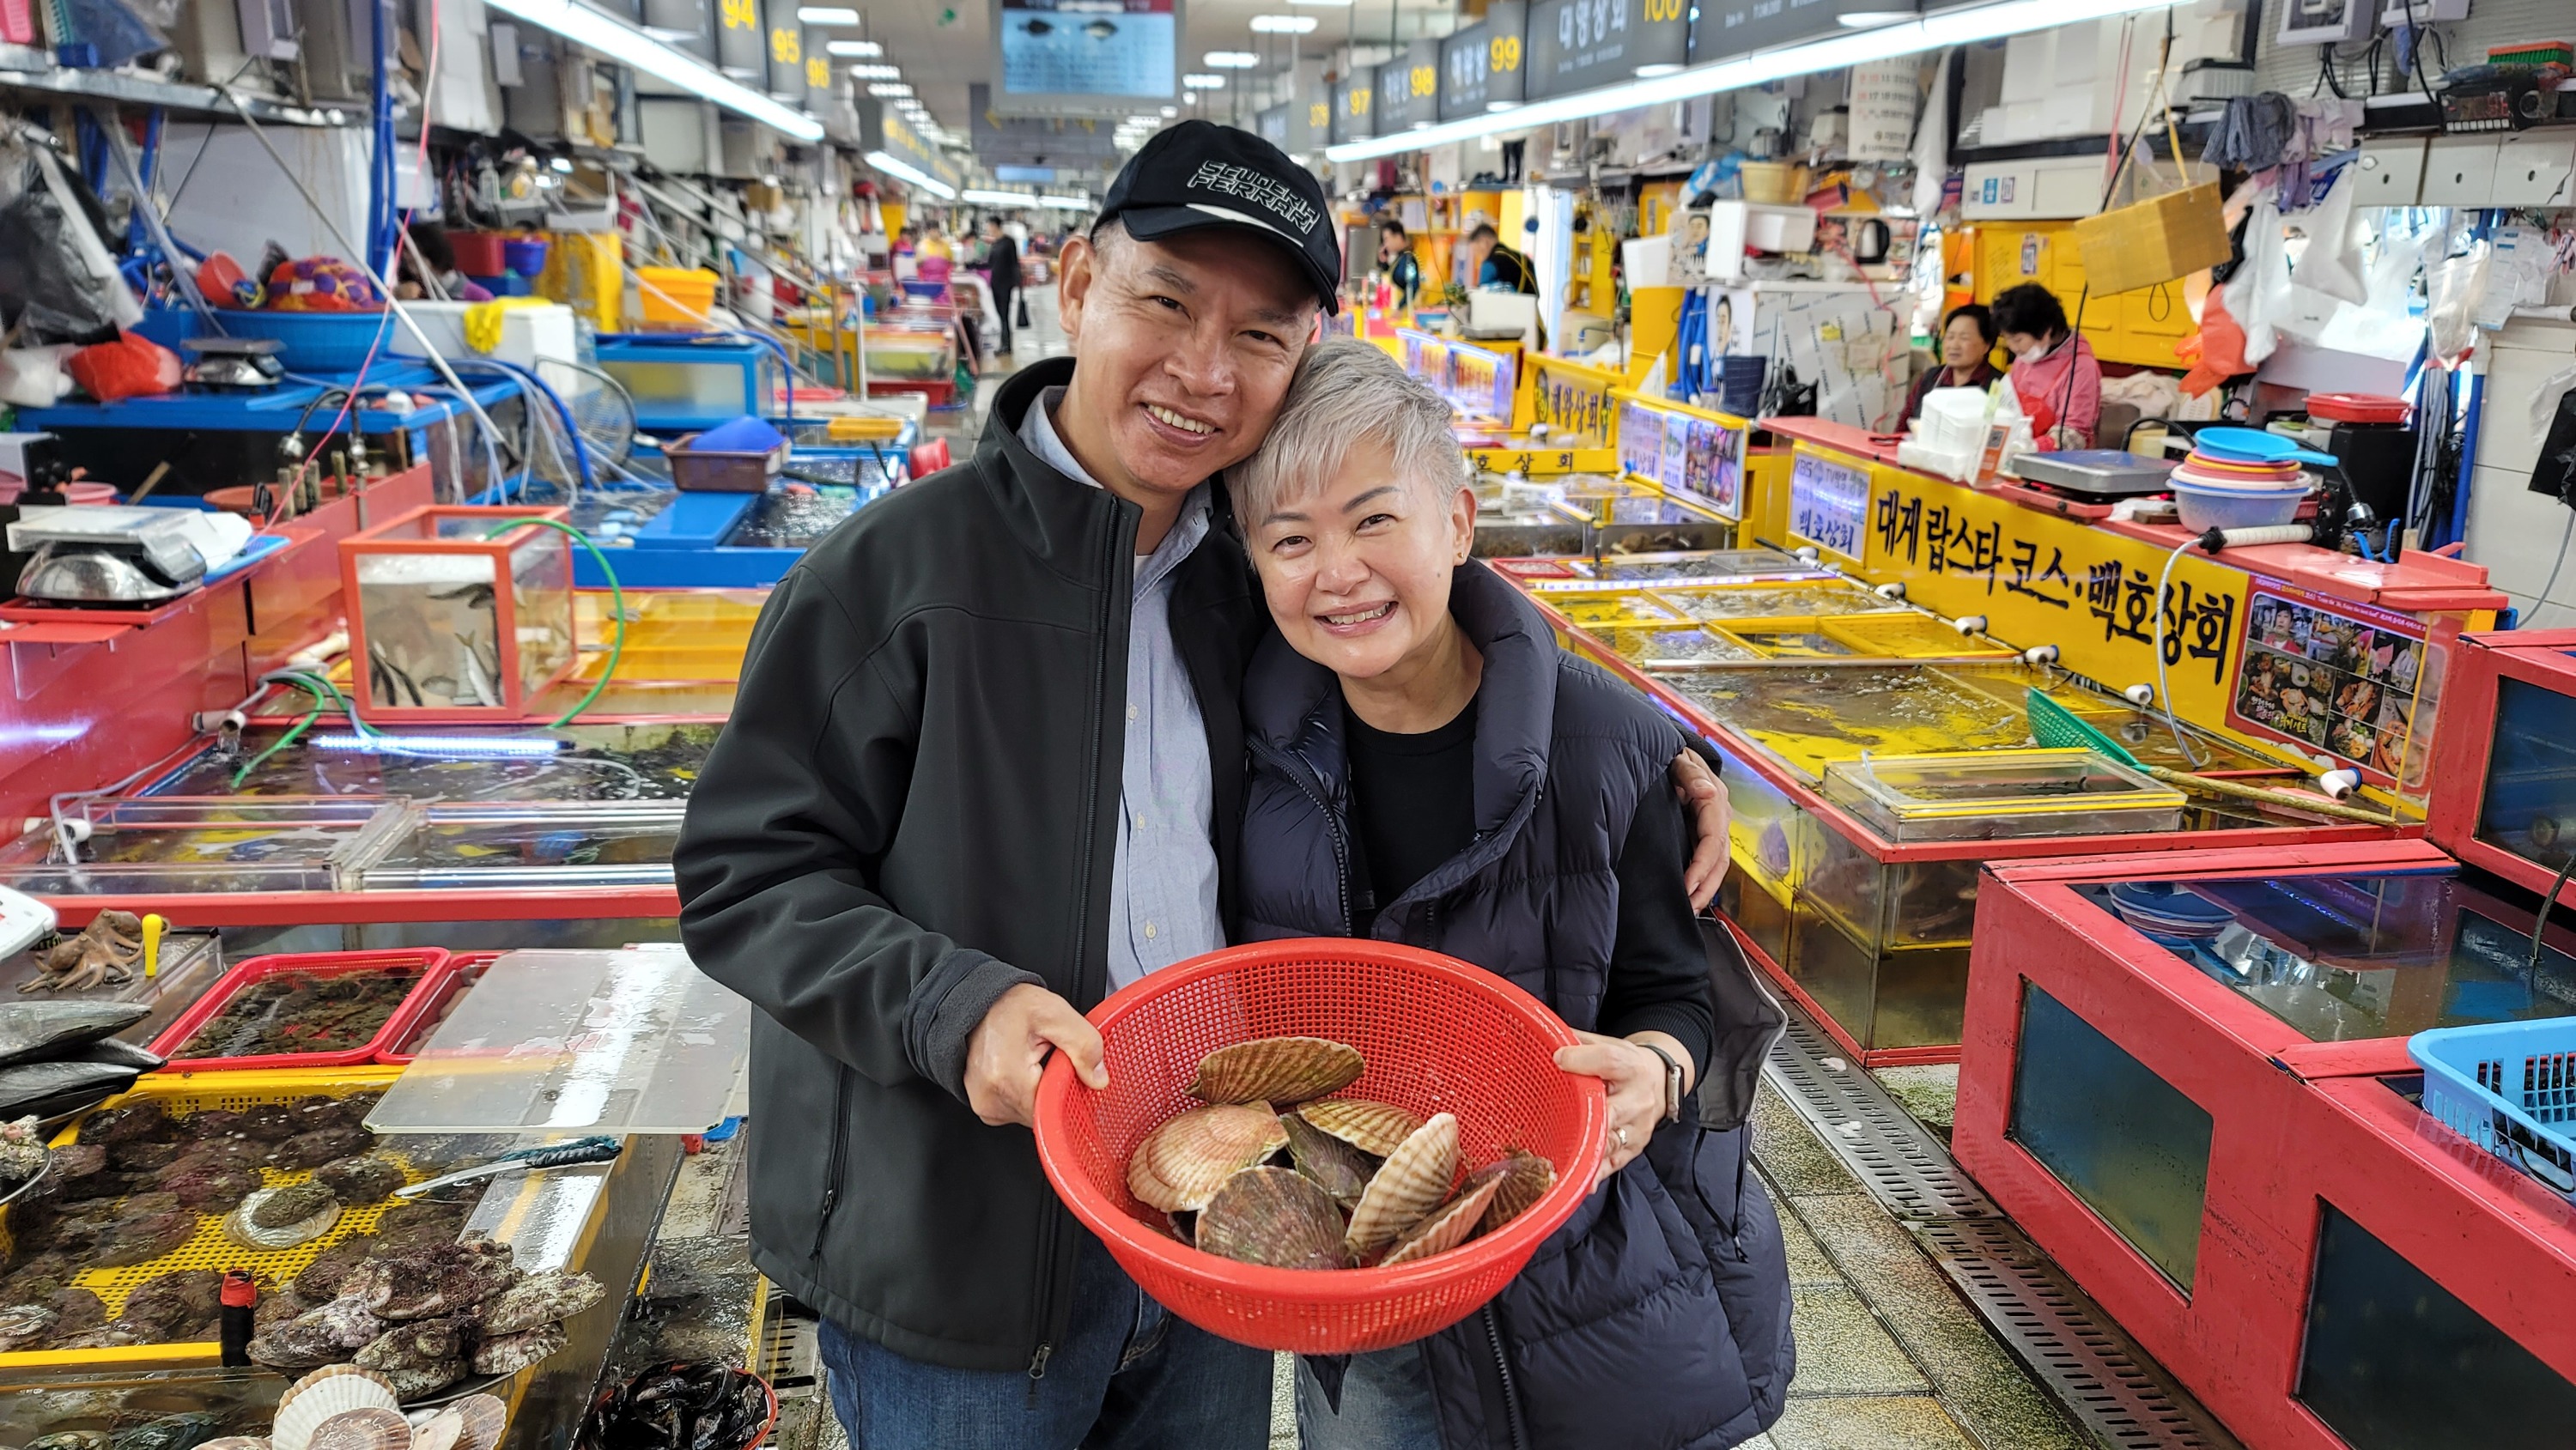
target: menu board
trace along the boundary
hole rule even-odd
[[[1526,96],[1533,101],[1631,79],[1648,68],[1679,67],[1687,60],[1689,0],[1537,0],[1530,10],[1526,38],[1527,59]]]
[[[1714,511],[1732,521],[1741,519],[1745,428],[1696,417],[1687,419],[1686,464],[1680,488],[1705,500]]]
[[[1861,559],[1863,527],[1871,497],[1870,476],[1865,468],[1834,463],[1802,449],[1795,455],[1790,482],[1789,533],[1806,543],[1855,561]]]
[[[994,104],[1006,114],[1040,105],[1058,111],[1120,109],[1133,102],[1169,100],[1177,95],[1181,27],[1180,0],[993,0],[996,53]]]
[[[2361,770],[2378,785],[2411,778],[2409,748],[2419,695],[2431,691],[2436,672],[2423,626],[2413,618],[2342,601],[2335,602],[2262,580],[2252,590],[2245,640],[2229,706],[2232,725],[2326,753]]]
[[[1477,115],[1519,103],[1523,98],[1526,0],[1491,0],[1481,22],[1464,28],[1439,42],[1437,117],[1443,122]]]
[[[1661,479],[1665,444],[1664,415],[1636,399],[1622,402],[1619,415],[1618,455],[1622,474]]]

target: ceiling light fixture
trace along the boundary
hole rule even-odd
[[[883,63],[863,63],[848,67],[849,75],[862,80],[895,80],[900,78],[901,70],[899,66]]]
[[[1178,116],[1178,109],[1173,106],[1167,105],[1160,108],[1160,114],[1167,119]]]
[[[800,6],[795,15],[800,23],[811,25],[836,26],[857,26],[860,22],[860,15],[856,9],[847,7]]]
[[[1350,8],[1354,0],[1287,0],[1288,4],[1320,8]]]
[[[1640,79],[1649,79],[1677,73],[1685,68],[1679,63],[1655,63],[1635,68],[1634,74]]]
[[[911,98],[914,94],[913,88],[908,84],[892,82],[878,82],[868,85],[868,91],[871,96],[882,98]]]
[[[1260,57],[1252,51],[1208,51],[1203,57],[1203,62],[1213,70],[1248,70],[1260,65]]]
[[[883,55],[883,46],[879,42],[860,40],[834,40],[827,42],[826,49],[829,54],[846,57],[861,58],[871,58]]]
[[[969,187],[959,192],[959,199],[973,203],[1000,206],[1029,206],[1038,204],[1038,198],[1031,194],[990,189]]]
[[[1183,84],[1187,87],[1203,90],[1213,90],[1222,89],[1227,83],[1225,75],[1209,72],[1187,74],[1183,76]]]
[[[1916,18],[1917,12],[1911,9],[1899,10],[1846,12],[1836,16],[1840,25],[1857,29],[1898,23]]]
[[[1307,35],[1317,29],[1320,23],[1317,17],[1296,15],[1271,14],[1253,16],[1248,26],[1253,33]]]
[[[1902,23],[1695,66],[1673,73],[1524,104],[1393,136],[1330,146],[1325,155],[1335,163],[1368,160],[1482,137],[1757,86],[1776,80],[1961,45],[1970,45],[2084,21],[2110,18],[2163,7],[2172,0],[2003,0],[1999,3],[1906,20]]]
[[[768,126],[797,141],[814,142],[824,135],[821,123],[731,79],[698,58],[653,38],[637,27],[572,0],[486,0],[491,9],[550,32]]]
[[[873,168],[925,190],[943,199],[954,199],[957,195],[956,189],[941,182],[909,163],[880,150],[866,153],[863,159]]]
[[[1055,209],[1081,211],[1090,211],[1094,204],[1088,197],[1067,195],[1043,195],[1038,198],[1040,205]]]

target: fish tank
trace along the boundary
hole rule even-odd
[[[1894,611],[1902,608],[1859,585],[1838,578],[1807,581],[1660,588],[1654,591],[1658,600],[1695,619],[1710,620],[1806,618]]]
[[[671,858],[686,807],[679,801],[567,802],[438,802],[419,807],[415,826],[362,871],[362,886],[372,890],[477,889],[668,884],[672,879]]]
[[[465,730],[364,735],[317,727],[278,748],[284,727],[247,729],[231,751],[209,736],[188,759],[136,793],[143,796],[367,796],[474,801],[682,800],[688,795],[722,725],[709,723],[589,724],[516,732]]]
[[[2180,829],[2187,801],[2182,792],[2091,750],[2034,748],[1985,752],[1951,752],[1911,756],[1870,756],[1825,767],[1822,794],[1890,842],[1981,840],[2042,836],[2085,836]]]
[[[1759,547],[1685,552],[1633,553],[1569,565],[1574,576],[1600,583],[1672,584],[1734,582],[1762,576],[1776,577],[1816,573],[1814,564],[1779,549]]]
[[[65,812],[61,838],[47,823],[0,848],[0,882],[38,896],[194,894],[354,890],[358,874],[410,826],[413,806],[381,797],[264,797],[260,799],[158,797],[86,801]]]
[[[2087,883],[2076,890],[2183,962],[2317,1042],[2402,1038],[2433,1028],[2521,1021],[2576,1014],[2576,932],[2553,924],[2533,946],[2530,905],[2498,898],[2451,869],[2369,875],[2295,874],[2263,878]]]
[[[2497,680],[2496,711],[2487,761],[2486,785],[2477,815],[2476,839],[2516,855],[2554,874],[2576,848],[2576,739],[2567,727],[2573,703],[2567,695],[2537,683],[2505,675]]]
[[[1648,668],[1686,668],[1703,664],[1758,660],[1762,654],[1724,632],[1693,624],[1638,624],[1606,623],[1580,626],[1584,634],[1629,661]]]
[[[1609,499],[1594,511],[1594,552],[1600,554],[1652,554],[1723,549],[1735,542],[1736,525],[1712,511],[1679,498],[1658,496]]]
[[[1480,508],[1474,528],[1473,555],[1479,558],[1528,558],[1577,555],[1588,551],[1590,538],[1588,525],[1581,519],[1551,505],[1508,505]]]
[[[885,491],[883,486],[810,485],[772,489],[759,497],[724,539],[724,547],[808,549],[817,543],[868,500]],[[846,463],[850,460],[822,460],[831,463]]]
[[[517,718],[530,698],[573,669],[575,646],[571,543],[563,533],[528,519],[562,522],[561,508],[434,506],[417,509],[339,541],[344,597],[352,602],[349,618],[357,703],[370,719],[382,721]]]

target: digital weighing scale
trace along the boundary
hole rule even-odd
[[[2012,461],[2021,479],[2089,497],[2109,499],[2147,495],[2166,491],[2175,462],[2116,450],[2081,450],[2073,451],[2024,453]]]

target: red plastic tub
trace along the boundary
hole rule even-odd
[[[1301,938],[1218,951],[1154,973],[1100,1003],[1088,1016],[1102,1033],[1111,1087],[1098,1093],[1081,1085],[1061,1053],[1047,1066],[1035,1108],[1035,1140],[1042,1164],[1060,1197],[1138,1284],[1171,1311],[1213,1333],[1258,1348],[1313,1353],[1350,1353],[1410,1342],[1465,1318],[1501,1290],[1592,1191],[1608,1117],[1600,1080],[1565,1073],[1553,1063],[1554,1051],[1579,1039],[1536,999],[1491,972],[1439,954],[1377,942]],[[1443,1254],[1392,1268],[1302,1271],[1239,1263],[1183,1245],[1126,1188],[1127,1159],[1152,1128],[1196,1103],[1184,1091],[1206,1053],[1230,1043],[1277,1035],[1315,1035],[1346,1043],[1363,1053],[1367,1072],[1341,1094],[1393,1103],[1421,1116],[1452,1111],[1461,1125],[1461,1173],[1523,1147],[1556,1164],[1558,1182],[1537,1204],[1495,1231]]]
[[[416,994],[418,1010],[410,1012],[402,1032],[388,1039],[387,1047],[373,1056],[377,1064],[407,1066],[441,1023],[452,1003],[472,987],[501,952],[453,953],[438,978]]]
[[[373,1062],[388,1046],[403,1039],[429,999],[438,994],[448,973],[449,953],[435,947],[367,952],[280,954],[250,958],[229,969],[203,996],[149,1044],[151,1051],[168,1058],[170,1071],[203,1071],[359,1065]],[[181,1057],[176,1055],[202,1027],[213,1021],[242,990],[269,979],[289,973],[326,976],[393,971],[415,974],[411,988],[368,1041],[357,1046],[316,1052],[255,1054],[235,1057]]]
[[[504,272],[506,265],[506,245],[512,239],[505,233],[451,231],[446,236],[459,272],[469,276],[488,276]]]

